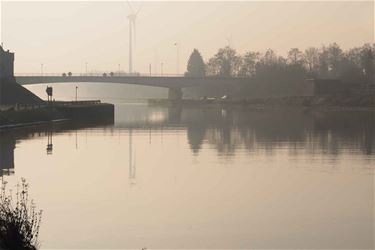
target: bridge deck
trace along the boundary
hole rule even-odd
[[[201,78],[185,77],[160,77],[132,76],[109,76],[105,77],[101,76],[65,76],[67,77],[59,76],[16,76],[16,80],[19,84],[23,85],[28,84],[54,83],[69,82],[92,82],[111,83],[130,84],[150,86],[168,88],[185,88],[201,86],[206,85],[228,85],[245,84],[249,83],[249,78],[230,78],[208,77]]]

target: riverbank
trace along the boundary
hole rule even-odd
[[[201,105],[214,106],[233,106],[264,107],[295,107],[318,108],[336,108],[359,109],[375,109],[375,95],[361,95],[343,96],[337,95],[339,96],[318,96],[306,97],[302,96],[288,97],[272,97],[264,98],[242,99],[215,98],[193,99],[174,100],[162,99],[149,99],[148,102],[150,105],[171,106],[181,105],[186,106],[197,106]]]
[[[114,123],[114,104],[102,103],[99,101],[83,101],[81,102],[53,102],[42,105],[20,105],[2,106],[0,112],[0,129],[5,129],[40,125],[45,123],[54,122],[72,121],[85,122],[99,122]]]

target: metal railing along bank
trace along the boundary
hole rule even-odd
[[[91,77],[138,77],[136,76],[143,77],[182,77],[185,75],[183,74],[176,74],[170,73],[164,74],[166,73],[160,74],[139,73],[135,73],[113,72],[106,72],[104,73],[71,73],[71,75],[68,73],[42,73],[44,74],[38,73],[15,73],[15,77],[27,77],[25,76],[32,77],[72,77],[70,76],[77,77],[77,76],[84,77],[84,76]]]
[[[21,111],[32,110],[43,109],[48,107],[59,106],[73,106],[92,105],[99,104],[102,102],[99,100],[89,100],[85,101],[52,101],[39,104],[24,104],[4,105],[0,105],[0,112],[11,111]]]

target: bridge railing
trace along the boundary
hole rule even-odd
[[[84,101],[53,101],[52,104],[55,105],[65,106],[70,105],[68,106],[75,105],[86,105],[99,104],[102,102],[99,100],[88,100]]]
[[[48,106],[47,104],[15,104],[11,105],[0,105],[0,112],[3,111],[20,111],[31,110],[35,110],[44,108]]]
[[[88,100],[84,101],[54,101],[36,104],[20,104],[4,105],[0,105],[0,114],[1,112],[10,111],[21,111],[34,110],[43,109],[47,107],[59,106],[88,105],[100,104],[102,102],[99,100]]]
[[[130,73],[120,72],[113,72],[113,74],[105,72],[106,73],[73,73],[69,76],[68,73],[65,73],[67,75],[63,75],[64,73],[42,73],[44,74],[38,73],[15,73],[15,77],[66,77],[70,77],[70,76],[75,77],[79,76],[80,77],[138,77],[136,76],[143,77],[183,77],[184,75],[185,74],[180,74],[166,73],[160,74],[134,73],[128,74]]]

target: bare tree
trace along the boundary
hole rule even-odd
[[[303,53],[297,48],[291,48],[288,53],[288,61],[290,64],[294,64],[294,65],[298,64],[302,64],[303,62]]]
[[[369,44],[365,44],[362,49],[361,58],[361,62],[362,66],[365,76],[367,82],[370,83],[375,84],[374,79],[375,81],[375,75],[374,77],[375,71],[375,62],[374,64],[375,58],[375,44],[372,45],[372,46]]]
[[[329,68],[331,75],[332,76],[336,78],[339,76],[340,68],[341,60],[342,62],[343,53],[340,47],[339,47],[337,43],[332,43],[334,44],[330,44],[327,49],[328,53],[328,58]]]
[[[228,46],[227,46],[224,48],[219,49],[217,53],[215,54],[213,58],[210,59],[207,65],[207,69],[209,74],[222,76],[224,77],[228,77],[237,76],[239,73],[241,66],[241,57],[237,55],[237,51]]]
[[[305,50],[304,56],[304,60],[307,65],[307,68],[309,72],[317,72],[319,67],[319,51],[318,49],[314,47],[310,47]]]
[[[258,63],[260,54],[259,52],[250,52],[252,51],[248,52],[242,57],[241,68],[239,74],[241,76],[245,77],[254,76],[256,71],[256,64]]]

